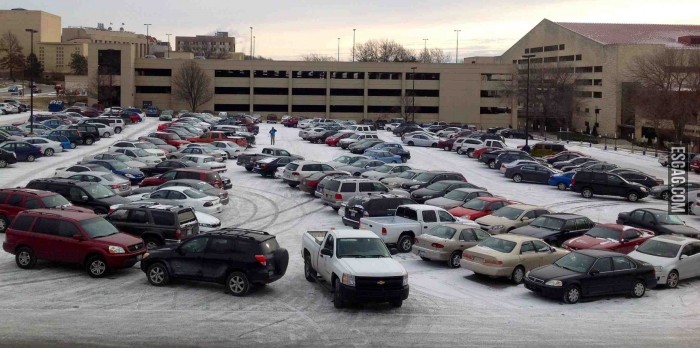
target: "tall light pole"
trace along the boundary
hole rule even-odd
[[[253,36],[253,40],[252,44],[253,44],[252,48],[253,56],[255,55],[255,48],[256,40],[256,36]]]
[[[427,41],[430,39],[426,38],[421,39],[424,41],[424,50],[427,51]]]
[[[340,39],[338,36],[337,40],[338,44],[337,42],[337,60],[339,63],[339,59],[340,43]]]
[[[526,55],[521,56],[527,59],[527,74],[526,97],[526,105],[525,136],[526,143],[525,146],[528,146],[529,139],[529,135],[528,131],[529,127],[529,112],[530,106],[529,108],[530,85],[530,59],[536,56],[533,54]]]
[[[457,29],[459,30],[454,30],[456,33],[457,38],[456,39],[456,63],[458,63],[458,59],[459,39],[459,33],[461,30]]]
[[[30,33],[30,56],[33,58],[30,62],[30,87],[29,85],[30,91],[30,133],[33,134],[33,127],[34,123],[33,112],[33,101],[34,79],[34,69],[36,58],[33,51],[33,35],[39,31],[32,29],[26,29],[24,30]]]
[[[152,24],[144,24],[146,27],[147,33],[146,37],[147,51],[146,55],[150,55],[150,46],[149,33],[149,29]]]
[[[170,38],[172,34],[166,34],[166,35],[168,38],[168,47],[167,56],[169,59],[170,55],[169,55],[171,47],[170,46]]]
[[[413,83],[412,90],[412,122],[416,123],[415,122],[415,82],[416,74],[415,74],[417,67],[413,66],[415,67],[411,67],[412,71],[412,85]]]
[[[353,63],[355,60],[355,37],[356,29],[353,29],[353,41],[352,58]]]
[[[250,35],[251,39],[250,44],[250,60],[252,60],[253,54],[253,28],[251,25],[250,30],[251,34]]]

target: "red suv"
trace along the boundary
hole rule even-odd
[[[66,210],[81,212],[92,212],[92,211],[81,207],[73,206],[68,200],[58,193],[48,191],[20,188],[14,189],[0,189],[0,233],[4,233],[19,212],[30,209],[49,208],[60,208]]]
[[[16,263],[20,268],[27,269],[34,267],[38,259],[62,263],[83,265],[90,277],[97,278],[102,277],[112,269],[129,268],[141,259],[146,250],[142,239],[118,231],[113,225],[96,214],[54,209],[37,209],[20,212],[7,230],[2,248],[7,252],[15,255]]]
[[[140,187],[158,186],[168,181],[178,179],[192,179],[206,182],[215,187],[220,189],[224,189],[224,183],[217,171],[211,170],[192,168],[179,168],[171,170],[160,175],[144,178],[140,184]]]
[[[177,148],[179,148],[184,145],[189,144],[190,142],[181,138],[176,134],[172,133],[160,132],[157,132],[149,134],[150,137],[155,137],[163,140],[169,145],[174,146]]]

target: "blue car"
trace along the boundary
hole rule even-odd
[[[145,110],[145,113],[146,117],[157,117],[160,115],[160,111],[157,107],[151,106]]]
[[[575,172],[571,171],[567,172],[558,174],[551,176],[547,184],[551,186],[556,186],[560,190],[566,190],[570,185]]]
[[[402,163],[401,156],[397,155],[385,150],[369,149],[364,152],[364,155],[371,159],[377,160],[381,161],[385,163]]]
[[[0,148],[10,152],[14,152],[18,161],[22,161],[33,162],[37,158],[42,157],[43,154],[39,148],[33,145],[26,142],[20,141],[8,141],[0,144]]]
[[[47,139],[61,143],[62,148],[65,149],[70,149],[75,148],[75,145],[71,143],[71,142],[67,137],[60,135],[44,135],[43,137]]]
[[[15,126],[10,125],[6,125],[4,126],[0,126],[0,129],[3,130],[13,136],[24,136],[24,132],[19,128]]]
[[[44,126],[51,129],[55,129],[61,126],[65,125],[66,124],[62,121],[57,119],[49,119],[51,120],[46,120],[40,123]]]
[[[137,184],[141,182],[145,177],[144,173],[137,169],[128,166],[122,162],[115,160],[90,160],[92,161],[81,162],[81,164],[97,164],[102,166],[108,169],[115,174],[122,176],[126,178],[133,184]]]

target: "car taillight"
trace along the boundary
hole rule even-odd
[[[387,229],[384,227],[382,227],[381,232],[382,235],[387,235]]]
[[[266,266],[267,264],[267,257],[264,255],[255,255],[256,262],[257,260],[262,266]]]
[[[121,187],[121,184],[113,184],[108,186],[113,189],[117,189]]]
[[[462,257],[465,259],[473,260],[473,256],[471,254],[463,253]]]
[[[292,175],[295,176],[299,176],[299,173],[297,172],[293,172]]]
[[[180,240],[182,236],[182,233],[180,229],[177,229],[175,232],[175,238],[176,240]]]
[[[504,263],[500,260],[494,260],[486,259],[482,262],[485,264],[490,264],[501,265]]]
[[[212,201],[207,201],[209,202],[206,202],[202,205],[205,207],[210,207],[214,205]]]
[[[570,185],[571,186],[575,185],[576,182],[575,179],[572,179]]]
[[[432,243],[431,246],[435,248],[442,249],[440,248],[444,248],[444,245],[439,243]]]
[[[364,211],[363,216],[368,217],[369,217],[369,215],[368,211]]]
[[[334,197],[336,201],[337,200],[342,200],[343,197],[342,194],[338,193],[336,193]]]

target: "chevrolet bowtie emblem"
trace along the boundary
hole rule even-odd
[[[385,283],[385,281],[381,280],[376,283],[379,285],[384,285]]]

